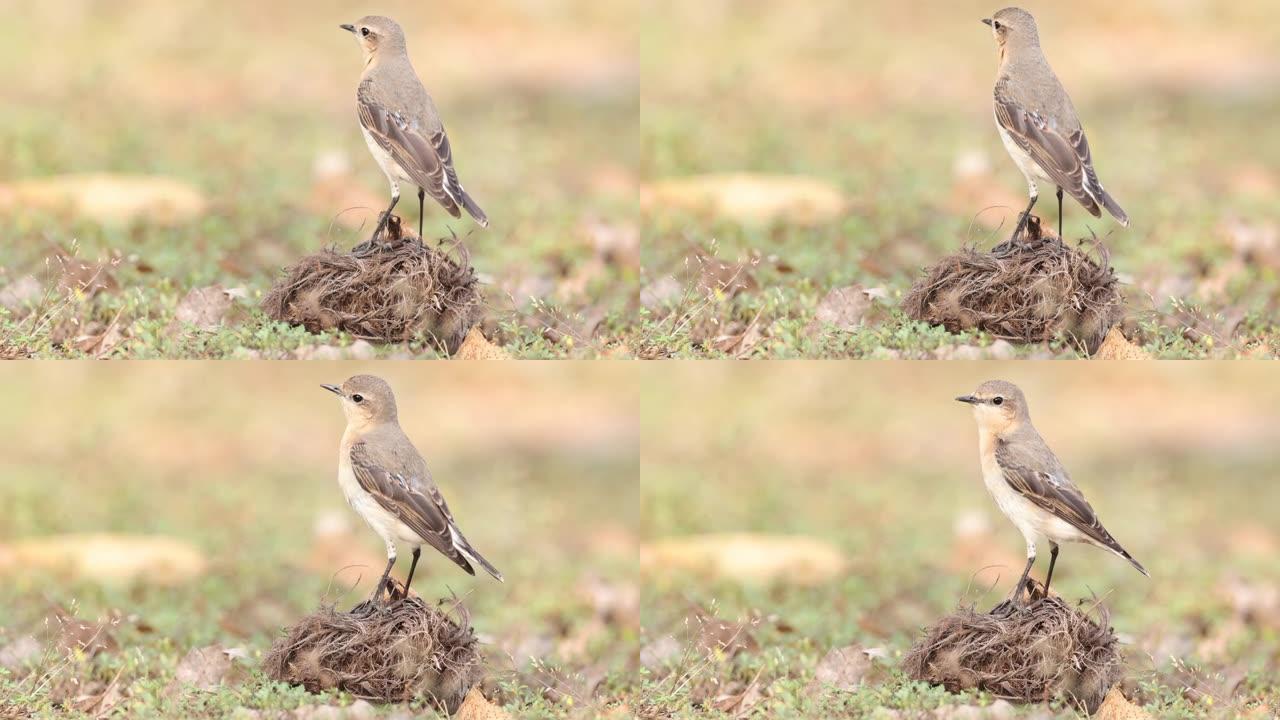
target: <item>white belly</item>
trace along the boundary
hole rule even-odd
[[[394,189],[401,181],[416,186],[415,181],[405,173],[391,155],[381,147],[369,131],[362,126],[361,131],[372,156],[386,175]]]
[[[413,530],[381,506],[375,499],[359,486],[345,453],[343,453],[339,463],[338,482],[349,504],[384,541],[387,545],[390,554],[396,542],[402,543],[411,548],[421,546],[424,542]]]
[[[996,126],[1006,150],[1023,174],[1033,195],[1038,195],[1036,181],[1041,180],[1056,185],[1054,182],[1032,157],[1027,153],[1014,141],[1009,133],[997,121]]]

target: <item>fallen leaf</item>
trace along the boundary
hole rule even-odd
[[[36,209],[69,213],[98,222],[123,224],[139,220],[166,225],[177,225],[194,219],[206,211],[207,203],[202,193],[193,186],[177,179],[159,176],[127,175],[98,173],[65,175],[20,181],[0,186],[0,212],[12,213]]]
[[[845,332],[852,332],[862,325],[865,316],[874,304],[873,295],[876,291],[871,291],[859,285],[855,285],[830,290],[819,303],[814,318],[806,328],[806,332],[812,337],[830,329]]]
[[[708,610],[699,607],[694,609],[685,622],[693,632],[696,647],[703,652],[724,659],[730,659],[744,652],[754,652],[759,650],[760,646],[752,631],[758,625],[758,621],[734,622],[721,619]]]
[[[159,536],[100,534],[64,534],[21,540],[0,546],[0,574],[38,570],[89,581],[113,584],[127,584],[140,581],[158,585],[175,585],[187,582],[203,573],[206,565],[204,556],[195,546],[175,538]]]
[[[1118,687],[1113,687],[1106,695],[1102,704],[1094,715],[1094,720],[1152,720],[1152,716],[1141,707],[1133,704],[1128,701]]]
[[[479,329],[473,327],[468,333],[458,351],[454,354],[453,359],[458,360],[502,360],[511,359],[511,355],[501,347],[490,343]]]
[[[174,319],[170,326],[170,333],[191,327],[203,331],[215,331],[222,327],[224,319],[233,306],[233,293],[219,285],[191,289],[179,303],[176,309]]]
[[[828,689],[846,692],[856,691],[877,667],[868,651],[859,645],[852,645],[844,647],[832,649],[823,657],[815,670],[815,676],[805,690],[811,695],[818,694]]]
[[[170,692],[189,686],[201,690],[213,690],[223,685],[234,685],[244,680],[247,674],[234,660],[230,651],[218,644],[190,650],[179,663],[176,669],[174,678],[168,687]]]
[[[115,638],[113,630],[119,620],[111,620],[104,622],[93,622],[80,619],[62,607],[55,607],[45,623],[56,635],[56,646],[63,654],[73,654],[91,658],[105,652],[113,652],[119,649],[119,643]]]
[[[767,584],[777,582],[806,586],[820,584],[838,576],[846,566],[843,554],[833,545],[815,538],[799,536],[740,533],[725,533],[687,536],[656,541],[641,548],[642,566],[650,571],[660,570],[665,574],[675,569],[737,581]]]
[[[1143,348],[1128,341],[1118,327],[1113,327],[1108,332],[1103,342],[1093,356],[1094,360],[1149,360],[1153,357]]]
[[[816,225],[836,219],[846,208],[845,197],[837,187],[820,179],[801,176],[732,173],[692,176],[663,180],[649,185],[642,193],[642,202],[648,207],[665,210],[674,208],[703,213],[746,224],[764,224],[784,222],[802,225]]]

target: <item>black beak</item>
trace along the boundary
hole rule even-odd
[[[971,395],[967,395],[961,396],[955,398],[956,401],[974,405],[979,404],[981,400]]]
[[[342,390],[339,386],[328,384],[322,384],[321,387],[341,397],[345,397],[345,396]]]
[[[350,24],[342,24],[338,27],[349,32],[354,33],[355,29],[354,25]]]
[[[980,21],[988,26],[992,26],[992,20],[988,18],[985,18]]]

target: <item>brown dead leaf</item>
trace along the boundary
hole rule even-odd
[[[812,337],[830,329],[842,332],[852,332],[862,325],[864,318],[872,308],[876,297],[883,297],[884,291],[878,288],[868,289],[858,285],[854,285],[830,290],[819,303],[814,318],[806,328],[806,333]]]
[[[873,661],[873,655],[882,654],[884,651],[870,650],[858,645],[852,645],[844,647],[832,649],[823,657],[816,668],[814,677],[805,689],[811,696],[820,694],[830,689],[845,692],[855,691],[869,679],[883,674],[883,670]]]
[[[1152,716],[1141,707],[1129,702],[1118,687],[1113,687],[1107,694],[1103,702],[1094,716],[1094,720],[1153,720]]]
[[[19,181],[0,187],[0,212],[10,214],[32,209],[69,213],[97,222],[119,224],[142,221],[166,225],[175,225],[190,221],[206,212],[207,203],[202,193],[192,185],[176,179],[158,176],[125,175],[100,173],[66,175]]]
[[[733,718],[746,718],[751,716],[753,710],[764,698],[764,689],[760,680],[764,669],[760,669],[750,683],[734,683],[711,701],[711,705],[716,709],[722,712],[731,714]]]
[[[734,581],[767,584],[776,582],[807,586],[827,582],[841,573],[845,566],[845,560],[840,550],[827,542],[810,537],[743,533],[693,535],[656,541],[641,548],[642,567],[651,572],[660,569],[665,573],[674,569],[713,576]]]
[[[658,181],[642,189],[642,204],[649,209],[664,210],[673,208],[702,213],[745,224],[766,224],[781,222],[802,225],[816,225],[833,220],[846,209],[844,194],[836,186],[817,178],[798,176],[731,173],[693,176]]]
[[[115,270],[120,264],[120,259],[114,257],[103,261],[93,262],[80,259],[73,251],[68,251],[60,247],[55,247],[51,259],[59,273],[59,289],[66,293],[86,297],[93,297],[102,292],[115,292],[121,287],[114,274]]]
[[[697,275],[698,288],[705,292],[732,298],[742,292],[752,292],[760,288],[754,273],[759,261],[754,259],[744,262],[731,262],[723,261],[699,249],[685,262]]]
[[[761,648],[754,635],[753,631],[759,624],[759,620],[751,620],[744,622],[733,622],[718,618],[712,611],[696,606],[686,620],[686,624],[694,634],[694,645],[702,652],[724,659],[731,659],[744,652],[756,652]]]
[[[46,625],[55,633],[55,644],[58,650],[65,654],[78,654],[90,659],[104,652],[113,652],[119,649],[119,644],[113,634],[119,620],[110,620],[103,622],[91,622],[75,617],[72,613],[61,607],[55,607],[46,621]]]
[[[489,342],[479,328],[473,327],[466,336],[462,344],[452,358],[458,360],[502,360],[511,359],[511,355],[503,348]]]
[[[21,540],[0,546],[0,574],[38,570],[93,582],[127,584],[139,581],[157,585],[177,585],[188,581],[203,573],[206,563],[203,553],[193,545],[177,539],[163,536],[100,534],[55,535]]]
[[[1094,360],[1147,360],[1152,359],[1151,354],[1141,347],[1130,342],[1125,338],[1119,327],[1112,327],[1108,332],[1103,342],[1093,356]]]
[[[218,644],[190,650],[178,664],[174,677],[168,687],[169,692],[177,691],[186,686],[201,690],[213,690],[224,685],[235,685],[247,678],[247,671],[235,662],[234,656],[243,654],[243,650],[227,649]]]
[[[208,287],[194,288],[187,293],[177,306],[174,318],[169,327],[169,333],[177,332],[187,328],[192,328],[202,331],[215,331],[222,327],[224,320],[233,307],[235,297],[245,293],[242,289],[227,290],[220,285],[213,285]]]

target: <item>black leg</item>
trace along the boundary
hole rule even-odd
[[[396,559],[395,555],[388,558],[387,565],[370,599],[371,602],[375,602],[380,596],[383,588],[387,581]]]
[[[420,548],[415,548],[412,554],[412,559],[410,571],[404,587],[404,594],[402,600],[407,598],[417,564],[420,556],[421,550]]]
[[[1030,571],[1035,561],[1035,555],[1030,555],[1027,560],[1027,563],[1021,576],[1014,590],[1012,597],[1016,604],[1020,604],[1022,594],[1022,590],[1027,580]]]
[[[379,223],[369,241],[371,243],[376,240],[386,227],[390,217],[399,200],[399,194],[397,190],[392,196],[392,200],[390,205],[385,212],[381,215]]]
[[[422,239],[424,215],[424,201],[425,193],[424,189],[419,188],[418,192],[418,196],[420,208],[419,219],[419,238]]]
[[[1028,206],[1019,217],[1019,221],[1010,239],[1010,243],[1016,240],[1025,228],[1029,219],[1031,211],[1038,200],[1038,195],[1036,196],[1031,196]]]
[[[1051,557],[1044,588],[1045,597],[1047,598],[1057,556],[1058,556],[1059,548],[1058,544],[1050,542],[1051,552]]]
[[[1063,217],[1062,213],[1063,203],[1063,189],[1059,186],[1056,193],[1058,203],[1059,225],[1059,239],[1063,240]]]

